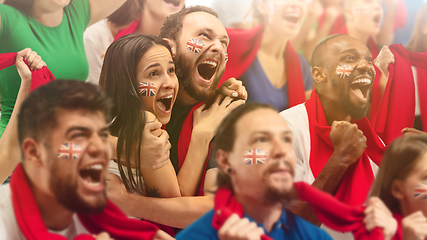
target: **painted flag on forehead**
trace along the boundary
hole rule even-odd
[[[253,148],[252,149],[245,151],[244,158],[243,160],[245,164],[249,165],[264,164],[266,161],[268,157],[268,152],[264,151],[263,149]]]
[[[80,146],[78,144],[69,142],[70,143],[63,143],[60,148],[58,152],[58,158],[61,159],[79,159],[82,150]]]
[[[156,94],[156,86],[152,83],[140,82],[139,87],[139,91],[140,95],[145,96],[155,96]]]
[[[414,195],[415,199],[424,200],[426,200],[427,198],[427,183],[420,183],[418,184],[417,184],[414,190]]]
[[[336,69],[336,73],[338,77],[342,78],[346,78],[350,76],[352,71],[353,71],[353,68],[349,65],[345,64],[347,65],[338,65],[338,67]]]
[[[187,49],[196,53],[199,53],[205,45],[204,45],[203,41],[202,41],[198,39],[190,39],[186,44]]]

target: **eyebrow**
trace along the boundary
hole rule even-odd
[[[68,134],[73,131],[90,131],[90,129],[86,127],[76,126],[74,126],[67,130],[66,134]],[[105,127],[100,130],[100,132],[109,131],[109,130],[108,126]]]
[[[270,134],[270,132],[268,131],[256,131],[251,134]],[[289,135],[293,135],[293,132],[291,130],[288,130],[280,132],[282,134]]]
[[[159,63],[155,63],[150,65],[143,71],[146,71],[151,68],[153,68],[161,65]]]

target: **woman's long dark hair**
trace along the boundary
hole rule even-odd
[[[165,41],[158,37],[153,35],[131,34],[122,37],[110,45],[106,52],[102,68],[99,82],[101,89],[113,103],[112,114],[113,121],[110,126],[111,134],[118,137],[117,148],[117,159],[120,173],[124,184],[129,192],[145,195],[142,190],[144,185],[140,169],[140,148],[142,141],[142,135],[145,125],[145,116],[144,111],[146,108],[138,92],[138,84],[136,77],[137,65],[147,51],[151,48],[157,45],[163,45],[171,52],[170,46]],[[137,180],[134,177],[131,170],[131,156],[135,157],[133,162],[136,167]],[[127,172],[125,175],[121,162],[122,155],[125,159]]]

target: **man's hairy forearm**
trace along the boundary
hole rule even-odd
[[[158,198],[143,197],[138,195],[133,194],[128,201],[127,207],[123,210],[126,214],[169,226],[180,228],[184,228],[202,216],[208,211],[213,208],[213,198],[209,196],[193,197],[165,198],[160,199]]]

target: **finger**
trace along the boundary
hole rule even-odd
[[[29,56],[25,58],[27,62],[27,63],[30,67],[32,63],[37,56],[38,56],[36,52],[32,51],[33,52],[30,52]]]
[[[34,71],[39,69],[41,68],[37,68],[37,67],[42,60],[40,56],[38,54],[34,59],[30,66],[30,68]]]
[[[236,100],[238,101],[233,101],[232,103],[227,106],[227,108],[229,111],[230,112],[239,106],[245,104],[246,101],[242,100]]]
[[[232,214],[224,223],[219,230],[218,233],[219,236],[223,236],[227,233],[229,232],[230,228],[236,224],[240,219],[238,215],[236,214]]]
[[[109,240],[111,239],[108,233],[104,232],[101,233],[96,236],[96,240]]]
[[[145,128],[146,129],[151,132],[152,131],[153,131],[157,129],[161,129],[162,125],[157,119],[154,121],[146,123]]]
[[[42,60],[36,65],[35,69],[38,70],[44,67],[45,65],[46,67],[46,63]]]

